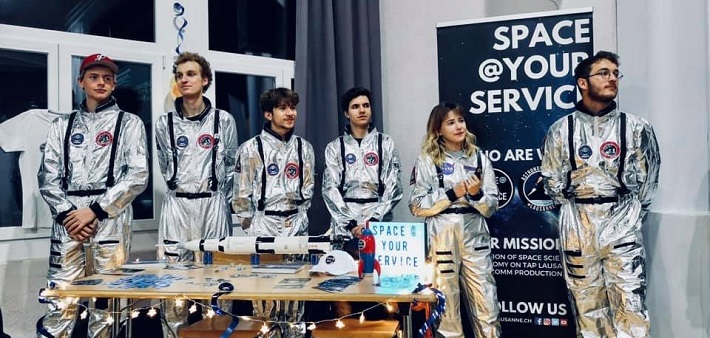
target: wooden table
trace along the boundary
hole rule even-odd
[[[331,293],[314,288],[319,283],[333,277],[320,274],[310,276],[308,264],[301,272],[294,274],[283,274],[254,277],[245,277],[251,273],[249,265],[242,265],[242,271],[237,272],[237,266],[209,265],[201,268],[188,270],[148,269],[138,274],[169,275],[188,278],[175,281],[167,288],[132,288],[126,289],[109,287],[112,282],[129,276],[102,275],[98,274],[81,279],[102,279],[101,285],[67,285],[44,292],[46,297],[65,297],[131,299],[167,299],[186,298],[198,300],[208,299],[219,290],[217,280],[222,279],[229,281],[234,287],[233,291],[220,297],[220,299],[239,300],[289,300],[318,301],[388,302],[400,304],[400,313],[403,317],[403,337],[412,338],[411,315],[409,304],[415,300],[422,302],[436,302],[435,294],[411,294],[412,290],[396,289],[374,286],[370,276],[346,288],[343,292]],[[283,278],[309,277],[312,279],[301,289],[280,289],[275,287]],[[114,325],[116,335],[120,325]],[[120,323],[120,318],[115,318],[114,323]]]

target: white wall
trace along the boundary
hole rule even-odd
[[[618,3],[618,40],[621,68],[625,75],[620,86],[620,105],[625,110],[645,117],[653,124],[660,146],[662,165],[659,191],[652,208],[654,212],[645,226],[649,282],[648,304],[651,311],[652,328],[656,337],[710,337],[710,274],[708,270],[710,234],[709,230],[708,141],[708,72],[709,68],[708,17],[707,0],[693,0],[670,2],[663,0],[625,0]]]

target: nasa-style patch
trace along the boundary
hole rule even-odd
[[[199,146],[203,148],[204,149],[210,149],[214,146],[215,142],[215,140],[213,136],[209,134],[203,134],[199,136],[197,141]]]
[[[346,153],[345,159],[346,163],[351,164],[352,164],[356,162],[356,155],[352,153],[348,153],[347,155]]]
[[[76,133],[71,135],[70,140],[73,145],[81,145],[84,141],[84,134],[80,133]]]
[[[370,166],[374,166],[378,164],[379,162],[379,158],[377,154],[378,153],[370,152],[364,156],[364,161],[366,165]]]
[[[274,176],[278,174],[279,170],[279,168],[277,164],[275,163],[271,163],[267,168],[267,173],[272,176]]]
[[[443,174],[446,175],[450,175],[454,173],[454,166],[452,163],[444,162],[441,168]]]
[[[288,163],[285,167],[285,174],[288,179],[294,179],[298,177],[299,173],[299,166],[295,163],[290,162],[292,163]]]
[[[95,141],[98,146],[103,147],[107,146],[112,143],[113,138],[112,134],[108,131],[103,131],[96,135]]]
[[[605,141],[600,147],[601,155],[606,158],[609,159],[614,159],[618,157],[620,153],[620,148],[619,144],[613,141]]]
[[[176,140],[176,146],[180,148],[185,148],[189,144],[189,140],[187,136],[183,135],[180,135]]]
[[[592,148],[588,145],[582,145],[577,151],[578,156],[583,159],[588,159],[592,156],[593,152]]]

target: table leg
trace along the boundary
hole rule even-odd
[[[120,298],[111,298],[109,301],[111,305],[110,306],[109,311],[111,311],[111,315],[114,321],[111,327],[111,337],[118,337],[119,335],[121,319],[120,304]]]
[[[413,338],[413,333],[411,313],[411,303],[398,303],[399,308],[399,312],[402,316],[402,332],[404,338]]]
[[[127,298],[126,315],[126,335],[125,333],[126,338],[132,338],[132,317],[131,315],[134,308],[133,304],[134,300],[129,298],[128,300]]]

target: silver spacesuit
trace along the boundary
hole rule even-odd
[[[651,124],[639,117],[617,111],[614,102],[597,116],[593,116],[579,103],[575,112],[556,121],[549,129],[544,144],[544,155],[542,161],[542,174],[545,179],[546,192],[555,202],[561,204],[559,219],[559,232],[566,280],[577,316],[578,337],[650,337],[648,312],[645,306],[646,282],[645,257],[641,230],[642,222],[657,188],[660,160],[657,142]]]
[[[260,135],[250,139],[240,146],[237,157],[237,163],[235,171],[233,206],[239,221],[246,230],[249,236],[307,236],[308,226],[307,212],[311,204],[314,186],[314,175],[313,170],[315,161],[313,147],[309,142],[291,133],[283,138],[272,130],[268,121]],[[258,301],[254,303],[255,315],[270,318],[277,318],[281,313],[285,318],[280,319],[292,322],[300,321],[304,311],[304,302],[284,301],[286,302]]]
[[[463,152],[454,152],[446,151],[444,164],[438,168],[428,155],[419,155],[410,179],[411,193],[409,204],[412,215],[419,217],[426,217],[428,232],[430,256],[435,265],[435,286],[446,295],[447,307],[437,331],[437,336],[450,337],[464,337],[460,316],[460,280],[466,296],[465,300],[467,308],[472,315],[473,330],[478,338],[500,337],[500,324],[498,318],[500,310],[497,298],[496,284],[492,274],[490,235],[485,217],[489,217],[497,210],[498,194],[493,168],[490,160],[478,149],[470,158]],[[476,196],[467,195],[452,201],[453,186],[473,175],[477,175],[481,181],[480,191]]]
[[[300,137],[292,134],[283,139],[269,128],[268,124],[259,135],[247,141],[239,148],[234,183],[234,195],[232,204],[240,222],[252,224],[247,231],[250,236],[298,236],[307,235],[308,225],[307,212],[311,204],[314,185],[313,169],[315,160],[312,145]]]
[[[131,202],[146,188],[149,174],[145,128],[140,118],[133,114],[121,111],[112,98],[98,106],[95,113],[88,112],[83,102],[78,111],[58,118],[51,124],[48,134],[42,164],[38,174],[40,192],[50,208],[55,221],[52,228],[48,276],[48,282],[57,284],[70,282],[77,278],[83,277],[93,269],[99,272],[119,267],[124,264],[130,251],[132,214]],[[86,244],[70,238],[62,222],[70,211],[89,206],[99,219],[95,233]],[[77,305],[71,305],[62,310],[52,306],[43,321],[44,329],[55,337],[69,337],[74,325],[74,314],[77,310]],[[108,335],[106,315],[96,311],[90,311],[89,337],[103,337]]]
[[[230,204],[232,196],[233,178],[237,145],[237,133],[234,119],[229,113],[215,109],[207,98],[203,98],[205,105],[205,110],[195,117],[185,118],[181,112],[182,98],[178,98],[175,104],[177,111],[161,116],[156,125],[157,155],[161,171],[168,188],[163,204],[159,228],[159,242],[165,244],[184,243],[191,240],[226,237],[231,234],[231,217]],[[193,252],[165,245],[159,252],[159,259],[164,258],[171,262],[194,262]]]
[[[332,217],[331,226],[335,235],[341,235],[347,238],[353,237],[350,230],[355,226],[370,220],[375,221],[390,221],[392,217],[391,212],[403,196],[400,178],[401,169],[398,155],[391,137],[373,129],[360,141],[356,140],[349,132],[328,144],[325,151],[325,166],[322,191],[325,203]]]
[[[230,204],[232,192],[236,150],[238,144],[236,125],[232,116],[227,112],[213,108],[209,99],[203,97],[205,109],[195,117],[185,117],[182,112],[182,97],[175,100],[176,110],[160,117],[156,125],[157,155],[162,175],[168,187],[163,203],[158,235],[159,243],[166,244],[186,243],[191,240],[220,238],[231,235],[231,215]],[[173,246],[161,246],[158,251],[158,258],[167,260],[169,264],[201,262],[201,257],[195,257],[192,251],[177,248]],[[179,327],[187,322],[189,306],[177,307],[173,301],[164,301],[163,312],[172,331],[176,333]]]

